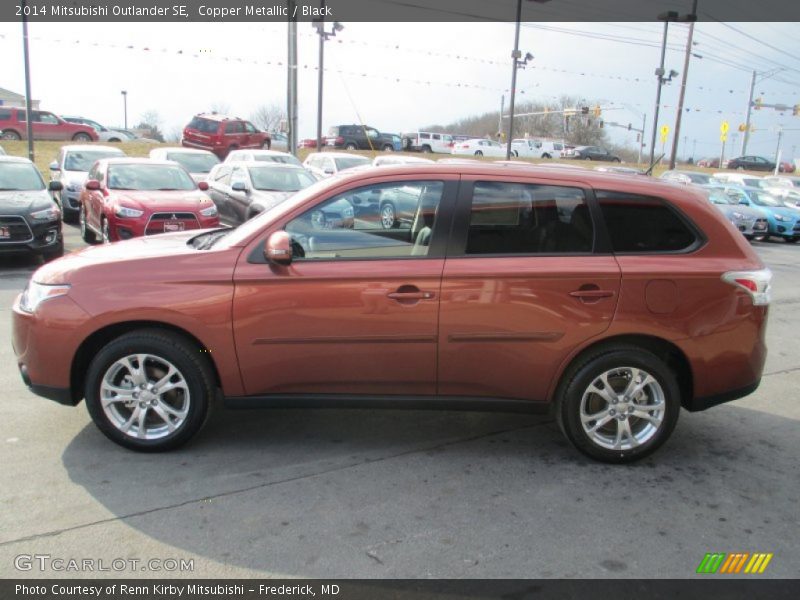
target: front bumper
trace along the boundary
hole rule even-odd
[[[63,243],[61,221],[55,221],[39,223],[32,223],[20,216],[0,217],[0,227],[7,232],[8,236],[0,237],[0,255],[17,254],[28,254],[33,253],[40,254],[56,248]]]
[[[73,191],[63,190],[61,193],[61,207],[62,213],[78,213],[80,210],[80,191]]]

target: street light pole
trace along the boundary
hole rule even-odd
[[[747,107],[746,111],[745,128],[741,149],[741,154],[745,156],[750,133],[750,127],[754,93],[756,84],[758,83],[758,73],[755,69],[752,73]],[[783,69],[781,68],[775,68],[762,74],[761,81],[765,80],[775,75]]]
[[[669,12],[658,16],[661,20],[663,16],[664,24],[664,30],[662,42],[659,67],[656,71],[657,81],[657,90],[652,127],[652,134],[651,138],[649,163],[652,165],[655,157],[655,148],[659,114],[661,93],[663,84],[666,48],[668,35],[668,25],[672,15],[677,16],[677,13]]]
[[[25,86],[26,94],[26,130],[28,153],[28,158],[34,162],[34,153],[32,123],[32,108],[29,57],[28,36],[27,18],[26,14],[27,10],[27,1],[23,0],[21,5],[22,11],[23,45]]]
[[[324,52],[324,43],[326,39],[324,33],[324,21],[318,22],[319,44],[318,73],[318,98],[317,117],[316,140],[316,147],[317,151],[321,151],[322,129],[322,113],[323,91]]]
[[[123,97],[124,119],[124,129],[128,130],[127,109],[127,91],[122,89],[121,94]]]
[[[297,138],[297,21],[290,15],[288,23],[288,53],[287,94],[288,146],[287,151],[296,156],[298,139]],[[288,14],[293,16],[296,5],[295,0],[288,0]]]
[[[521,55],[519,48],[519,41],[521,22],[521,12],[522,0],[517,0],[515,38],[514,49],[512,53],[512,75],[510,95],[510,110],[506,150],[506,160],[510,160],[513,131],[515,102],[518,62]]]

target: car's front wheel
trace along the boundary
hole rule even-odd
[[[394,206],[391,202],[387,202],[381,206],[380,215],[381,226],[386,230],[394,228],[397,225],[396,210]]]
[[[79,210],[79,224],[81,236],[84,241],[89,244],[92,244],[96,242],[96,236],[94,232],[88,227],[87,221],[87,217],[83,203],[82,203]]]
[[[88,411],[98,428],[111,440],[129,449],[148,452],[169,450],[184,444],[199,431],[205,421],[215,390],[211,368],[197,348],[182,336],[172,332],[155,329],[146,329],[125,334],[109,343],[99,351],[91,363],[87,373],[85,393]]]
[[[73,141],[80,142],[88,142],[92,139],[90,135],[86,133],[80,132],[75,134],[72,138]]]
[[[680,408],[680,391],[674,374],[661,359],[643,348],[619,345],[596,351],[577,362],[566,373],[559,388],[557,400],[557,418],[562,431],[578,450],[595,459],[611,463],[626,463],[640,459],[652,453],[666,441],[676,424]]]

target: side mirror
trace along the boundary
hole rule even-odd
[[[246,184],[242,181],[237,181],[232,184],[231,188],[233,191],[242,192],[247,192],[247,188]]]
[[[92,179],[86,181],[85,186],[86,190],[96,191],[101,190],[99,181]]]
[[[58,162],[56,161],[54,161],[50,163],[49,168],[52,171],[60,171],[60,167]]]
[[[270,235],[265,244],[264,253],[265,257],[269,263],[282,266],[287,266],[291,264],[292,260],[291,236],[285,231],[276,231]]]
[[[333,175],[334,173],[334,172],[333,168],[329,167],[328,167],[324,169],[324,173],[327,175]]]
[[[198,189],[202,191],[207,191],[209,188],[209,184],[205,181],[202,181],[198,182]]]
[[[63,187],[62,183],[59,181],[50,181],[48,187],[50,191],[62,191]]]

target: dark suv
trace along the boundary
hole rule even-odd
[[[395,147],[394,141],[392,135],[383,133],[372,127],[359,125],[342,125],[331,127],[326,138],[326,145],[329,147],[342,148],[349,150],[374,150],[393,151]]]
[[[181,142],[184,147],[197,148],[211,151],[221,159],[225,158],[230,151],[238,149],[257,148],[271,149],[271,137],[268,133],[260,131],[251,122],[238,118],[232,118],[213,113],[212,114],[197,114],[184,129]]]

